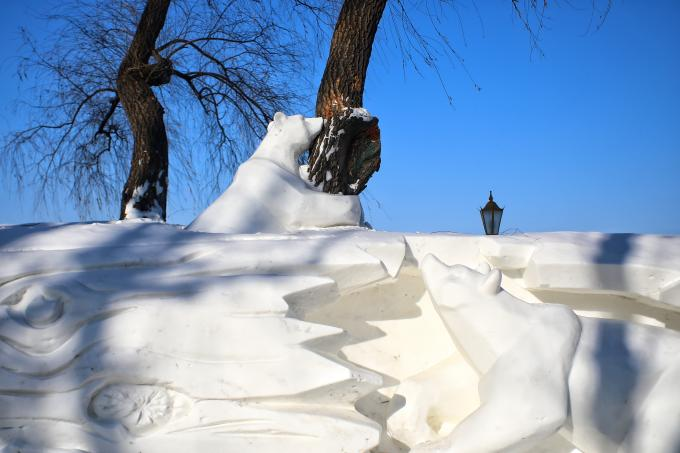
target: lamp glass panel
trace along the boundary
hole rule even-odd
[[[494,215],[494,222],[493,229],[492,233],[497,235],[498,234],[499,234],[501,220],[503,212],[502,210],[495,210]]]
[[[487,234],[492,234],[493,232],[492,215],[492,210],[486,210],[486,209],[482,211],[483,220],[485,232]]]

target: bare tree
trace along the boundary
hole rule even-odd
[[[439,69],[446,60],[465,66],[442,20],[446,12],[461,16],[455,0],[345,0],[333,25],[336,0],[68,0],[46,18],[53,39],[38,42],[25,32],[27,54],[20,67],[20,75],[33,89],[33,103],[22,105],[33,114],[29,126],[6,137],[2,159],[21,185],[28,178],[41,183],[45,196],[66,185],[82,214],[92,205],[112,204],[127,177],[119,215],[126,218],[128,210],[138,215],[165,218],[169,176],[179,175],[197,195],[218,187],[219,177],[235,169],[276,110],[294,110],[300,108],[300,84],[312,63],[307,57],[309,31],[318,40],[327,24],[335,29],[317,99],[316,112],[329,120],[310,153],[310,179],[330,193],[359,194],[380,164],[380,134],[376,119],[362,109],[366,73],[374,40],[384,11],[389,20],[382,26],[392,32],[384,41],[396,48],[404,64],[418,70],[423,65],[433,70],[442,81]],[[535,0],[507,0],[529,37],[532,49],[538,49],[548,2]],[[611,6],[611,0],[602,0],[606,6],[598,10],[592,3],[592,22],[600,26]],[[416,14],[424,15],[425,20],[413,20]]]
[[[170,158],[175,160],[172,169],[191,181],[202,175],[202,180],[216,186],[218,177],[234,169],[277,110],[299,108],[300,75],[308,62],[298,27],[285,20],[275,2],[223,0],[71,0],[44,18],[53,32],[51,41],[38,41],[25,31],[26,55],[20,64],[20,76],[32,87],[35,101],[20,106],[32,114],[29,126],[6,137],[3,161],[21,183],[34,177],[46,195],[66,185],[82,214],[94,203],[100,206],[111,203],[128,174],[121,202],[121,219],[131,214],[165,219]],[[195,192],[203,191],[196,183]]]
[[[448,13],[457,16],[462,27],[461,15],[456,0],[344,0],[334,30],[326,65],[317,96],[316,114],[327,119],[324,129],[313,145],[309,158],[310,169],[309,179],[329,193],[358,194],[363,190],[372,174],[380,168],[380,133],[377,119],[362,108],[366,75],[378,26],[387,7],[389,19],[386,26],[390,31],[390,43],[396,46],[405,67],[410,66],[417,70],[424,65],[436,74],[448,99],[452,101],[440,72],[442,62],[447,60],[462,67],[467,72],[464,61],[458,52],[451,37],[452,31],[445,29],[443,19]],[[541,53],[540,36],[543,30],[548,6],[549,0],[508,0],[508,4],[529,37],[530,49]],[[604,6],[600,8],[598,1],[592,0],[587,3],[591,10],[591,22],[600,28],[611,8],[611,0],[603,0]],[[479,88],[467,73],[475,88]],[[413,19],[418,14],[425,17]],[[474,10],[479,14],[473,1]]]

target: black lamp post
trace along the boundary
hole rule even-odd
[[[485,206],[480,211],[481,216],[485,232],[488,235],[498,235],[499,233],[500,225],[503,212],[503,208],[500,208],[493,200],[492,192],[490,190],[489,200]]]

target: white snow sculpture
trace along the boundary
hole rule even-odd
[[[106,224],[43,225],[10,227],[0,226],[0,452],[75,452],[166,453],[200,451],[213,452],[358,452],[370,450],[379,443],[380,425],[356,412],[354,403],[383,384],[380,376],[337,355],[336,343],[343,330],[303,320],[305,312],[335,302],[339,293],[397,276],[406,252],[403,236],[362,230],[307,231],[292,235],[233,236],[190,232],[166,224],[125,222]]]
[[[418,267],[430,252],[447,261],[474,266],[482,256],[505,270],[503,288],[521,299],[542,302],[564,300],[574,310],[590,309],[594,298],[609,298],[601,316],[646,320],[680,331],[680,311],[659,293],[680,281],[680,236],[638,236],[627,238],[630,249],[611,258],[621,238],[597,233],[549,233],[493,238],[455,234],[401,234],[354,228],[312,229],[289,234],[230,235],[195,232],[169,224],[125,221],[107,223],[0,226],[0,452],[70,452],[171,453],[191,451],[224,452],[404,452],[408,447],[449,435],[479,404],[476,373],[456,348],[427,291]],[[584,437],[620,436],[612,429],[600,428],[603,419],[625,420],[661,406],[644,392],[654,385],[669,386],[669,370],[660,381],[647,361],[667,364],[675,344],[658,330],[584,319],[577,324],[603,326],[585,328],[578,345],[602,345],[570,370],[581,399],[576,407],[574,443],[585,446]],[[539,443],[532,453],[574,453],[578,451],[558,433]],[[532,321],[519,314],[513,321],[493,321],[522,338]],[[651,419],[663,430],[676,419],[674,394],[668,395],[663,423]],[[516,365],[518,383],[498,389],[520,389],[528,364]],[[614,404],[628,387],[634,389],[630,405]],[[514,405],[510,420],[527,413],[521,405]],[[613,450],[604,444],[583,451],[588,453]],[[536,334],[547,349],[555,337]],[[493,428],[485,427],[478,440],[483,443]],[[613,357],[602,369],[596,367],[601,357]],[[585,416],[600,423],[589,432]],[[474,288],[468,301],[481,298]],[[625,380],[639,367],[638,378]],[[602,276],[598,286],[591,273]],[[599,416],[587,414],[600,407]]]
[[[240,166],[227,190],[188,226],[188,230],[229,233],[278,233],[294,231],[303,228],[360,225],[362,212],[358,196],[333,195],[325,193],[312,186],[304,176],[304,170],[297,163],[300,154],[308,148],[323,126],[323,118],[304,118],[300,115],[288,116],[278,111],[270,124],[266,135],[252,157]]]
[[[470,452],[525,451],[559,430],[577,447],[585,452],[635,452],[656,453],[680,451],[680,396],[677,391],[680,380],[680,335],[669,330],[620,321],[580,317],[566,306],[547,304],[529,304],[512,296],[500,288],[501,274],[498,269],[480,273],[461,265],[448,266],[429,254],[421,263],[421,269],[429,292],[451,334],[468,360],[482,376],[479,386],[481,406],[458,425],[450,435],[439,441],[419,445],[413,451],[466,453]]]

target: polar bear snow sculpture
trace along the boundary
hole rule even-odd
[[[461,265],[447,266],[430,254],[420,264],[425,283],[435,305],[461,351],[482,376],[479,385],[480,407],[460,423],[449,436],[439,441],[416,446],[414,451],[467,453],[525,451],[558,430],[578,448],[587,453],[629,452],[660,453],[680,452],[680,335],[670,330],[619,321],[581,317],[565,306],[549,304],[528,304],[500,289],[501,273],[495,270],[480,273]]]
[[[240,166],[227,190],[190,224],[186,229],[208,232],[237,233],[280,233],[292,231],[302,228],[350,225],[358,226],[361,222],[362,211],[358,196],[332,195],[318,190],[305,180],[304,170],[297,163],[300,154],[308,148],[323,126],[323,118],[304,118],[300,115],[287,116],[279,111],[269,124],[266,135],[252,157]]]

